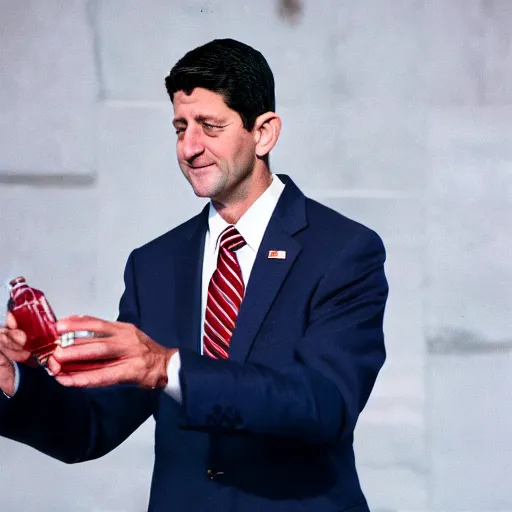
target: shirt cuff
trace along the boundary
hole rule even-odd
[[[10,396],[5,393],[3,393],[6,398],[10,399],[15,395],[18,390],[20,382],[20,371],[18,366],[16,362],[12,362],[14,369],[15,374],[14,385],[14,391],[12,396]],[[181,391],[180,389],[180,393],[181,395]]]
[[[167,369],[168,382],[166,388],[165,386],[164,391],[169,395],[177,402],[181,404],[182,402],[182,393],[180,381],[179,374],[181,366],[181,360],[178,350],[176,353],[172,355],[169,361]]]

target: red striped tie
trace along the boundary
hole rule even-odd
[[[220,237],[217,267],[211,278],[208,289],[208,295],[205,316],[203,346],[205,354],[213,358],[222,359],[228,358],[229,345],[245,290],[240,267],[235,251],[247,244],[234,226],[230,226],[223,231]]]

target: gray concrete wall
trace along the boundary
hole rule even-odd
[[[306,193],[379,231],[388,249],[387,271],[391,289],[385,325],[389,358],[356,431],[356,453],[362,483],[373,511],[512,511],[511,392],[512,376],[512,3],[508,0],[306,0],[291,2],[302,7],[295,17],[287,16],[284,0],[148,0],[0,0],[0,279],[20,273],[46,291],[58,314],[88,313],[114,319],[122,286],[122,272],[128,251],[193,215],[204,204],[192,195],[175,162],[171,110],[162,81],[175,61],[190,49],[215,37],[235,37],[256,47],[267,57],[276,77],[278,110],[283,120],[283,134],[272,158],[275,172],[290,173]],[[56,511],[141,512],[146,506],[152,459],[152,425],[149,421],[123,446],[101,460],[78,466],[64,466],[20,445],[0,439],[0,511]]]

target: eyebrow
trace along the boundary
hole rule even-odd
[[[197,115],[199,116],[195,116],[194,120],[198,122],[207,122],[211,121],[220,124],[226,124],[226,120],[222,118],[209,115]],[[180,124],[187,124],[187,122],[185,118],[179,117],[181,118],[176,118],[172,120],[173,125]]]

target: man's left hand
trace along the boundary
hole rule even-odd
[[[88,316],[71,316],[58,321],[57,328],[59,334],[77,331],[93,331],[98,337],[91,338],[75,338],[74,343],[66,348],[57,346],[47,365],[59,383],[65,386],[84,387],[98,387],[124,383],[134,383],[146,388],[166,387],[167,381],[167,367],[170,357],[178,350],[166,348],[158,344],[132,324],[120,322],[110,322]]]

